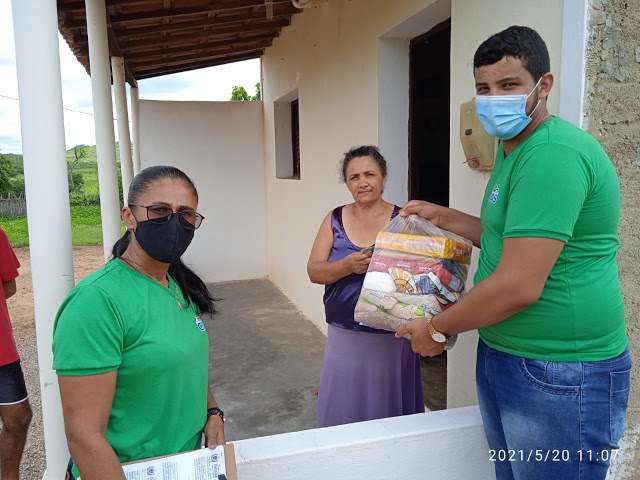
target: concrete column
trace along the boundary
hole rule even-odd
[[[139,131],[139,91],[137,87],[131,87],[130,90],[131,110],[132,128],[133,158],[134,175],[137,175],[141,169]]]
[[[113,56],[111,59],[112,72],[115,96],[118,131],[121,170],[123,194],[124,204],[127,205],[128,191],[134,174],[132,162],[128,112],[127,107],[126,87],[125,80],[124,61],[122,57],[117,57]]]
[[[118,177],[116,163],[115,138],[113,123],[113,109],[111,93],[111,77],[110,73],[105,0],[86,0],[87,28],[91,74],[94,115],[101,213],[103,233],[103,241],[105,260],[109,257],[112,246],[121,236],[120,208],[119,197]]]
[[[56,3],[37,0],[13,0],[12,4],[21,125],[32,277],[44,432],[44,440],[49,478],[63,478],[69,456],[65,435],[57,377],[52,368],[52,334],[55,315],[62,301],[74,286],[74,279],[69,201],[58,40]]]
[[[584,118],[584,108],[586,61],[587,33],[589,18],[588,11],[590,7],[589,2],[582,0],[565,0],[563,6],[561,67],[560,76],[559,115],[564,119],[582,129]]]

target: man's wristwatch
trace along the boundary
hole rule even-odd
[[[431,318],[427,318],[427,323],[428,329],[432,339],[438,343],[442,343],[446,342],[447,338],[447,336],[443,333],[435,329],[435,328],[432,323],[432,316]]]
[[[222,419],[223,423],[226,422],[226,418],[224,412],[219,408],[217,407],[207,408],[207,421],[211,416],[215,415],[219,416]]]

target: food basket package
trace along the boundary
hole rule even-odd
[[[374,250],[355,311],[355,320],[363,325],[395,332],[402,325],[417,318],[433,317],[450,307],[463,296],[471,258],[472,244],[469,240],[439,228],[430,222],[416,215],[406,217],[396,216],[377,236]],[[445,349],[449,349],[455,344],[456,336],[448,338]]]

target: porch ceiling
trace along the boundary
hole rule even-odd
[[[110,55],[124,57],[126,80],[133,86],[137,80],[260,57],[282,29],[290,24],[293,15],[302,11],[292,5],[291,0],[273,0],[273,19],[267,19],[265,0],[105,0],[107,9],[107,24]],[[57,0],[59,30],[80,63],[89,71],[89,60],[85,0]]]

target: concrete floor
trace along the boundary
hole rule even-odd
[[[215,397],[227,416],[226,431],[227,440],[231,441],[315,428],[318,384],[325,341],[325,337],[296,307],[285,295],[267,279],[219,283],[209,286],[214,296],[221,300],[216,304],[219,312],[214,319],[204,319],[210,341],[210,383]],[[423,360],[423,379],[425,383],[425,403],[432,411],[446,406],[446,355],[436,358]]]
[[[226,431],[227,440],[236,440],[314,428],[316,416],[316,395],[325,340],[324,335],[299,312],[295,306],[268,279],[212,284],[210,288],[215,298],[221,299],[216,304],[220,313],[205,323],[211,343],[210,362],[210,383],[215,397],[227,416]]]

